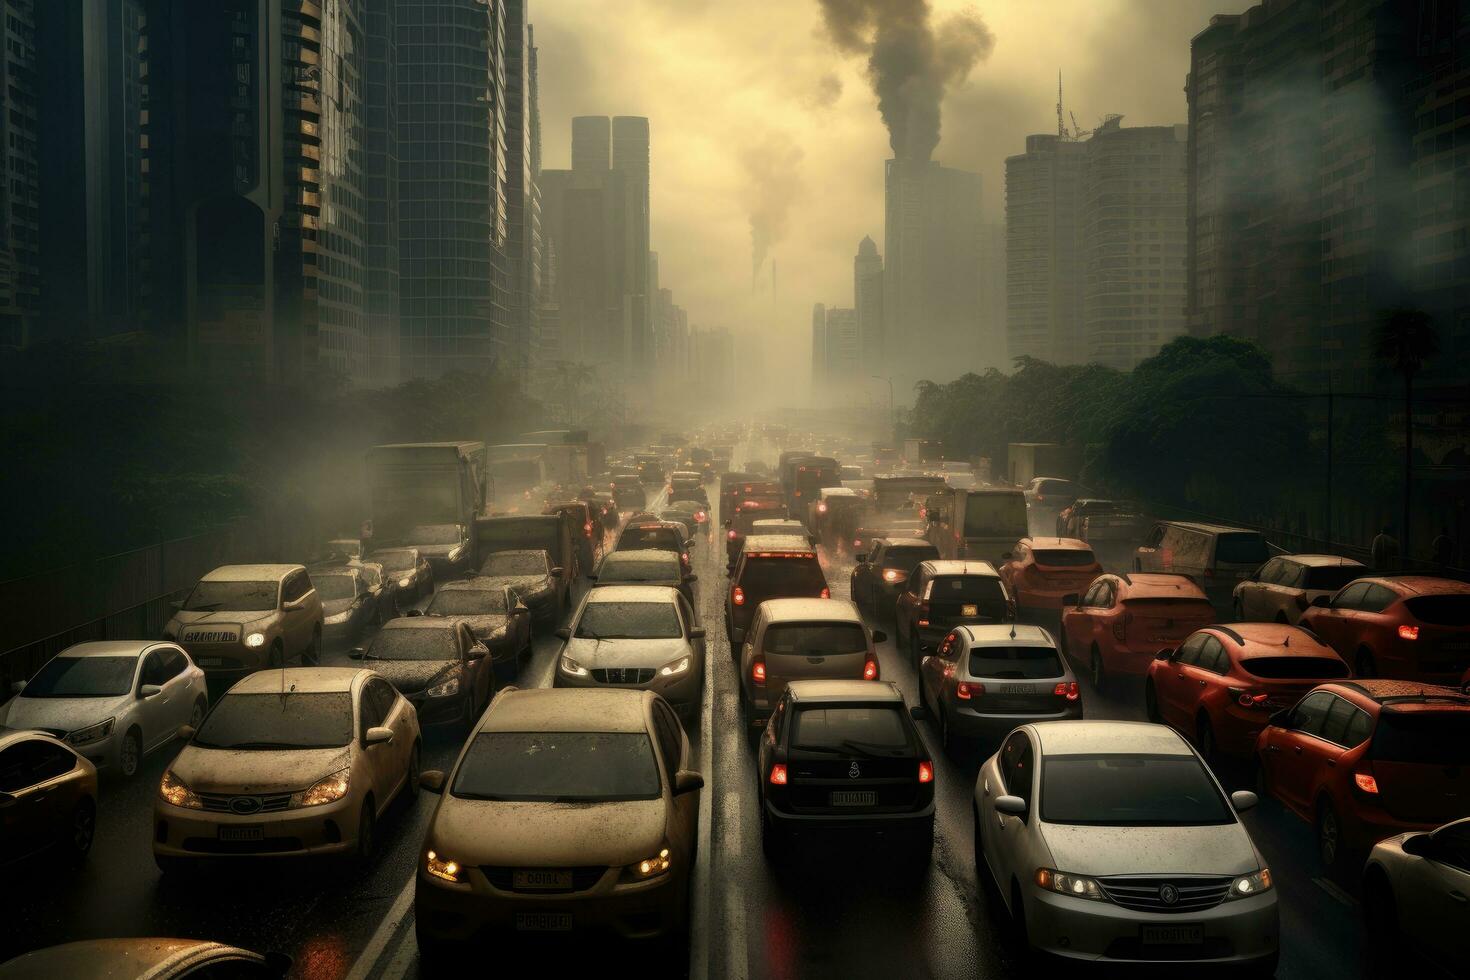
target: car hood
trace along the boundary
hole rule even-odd
[[[465,865],[519,866],[615,866],[632,864],[657,853],[664,844],[666,829],[666,805],[663,799],[581,804],[463,800],[446,795],[429,831],[428,845]]]
[[[502,585],[518,591],[527,591],[534,592],[548,587],[550,583],[548,576],[503,576],[489,577],[488,581],[496,585]]]
[[[624,639],[596,640],[588,638],[572,638],[566,645],[565,654],[585,667],[659,667],[692,652],[690,644],[682,638],[662,639]]]
[[[485,614],[487,615],[464,616],[453,617],[468,624],[477,638],[486,639],[505,632],[508,624],[506,615],[501,614]]]
[[[1175,827],[1105,827],[1044,824],[1042,835],[1052,855],[1054,868],[1091,877],[1130,874],[1166,874],[1175,873],[1237,875],[1251,873],[1259,869],[1259,859],[1242,824]]]
[[[364,660],[360,663],[385,679],[396,689],[405,695],[417,693],[441,675],[447,675],[459,666],[459,661],[452,660],[438,661],[396,661]]]
[[[11,700],[4,724],[13,729],[39,729],[68,732],[91,726],[125,711],[134,701],[132,696],[84,698],[30,698],[23,694]]]
[[[325,776],[350,765],[350,747],[290,750],[248,749],[213,749],[190,744],[179,754],[169,768],[193,791],[226,794],[251,794],[293,792],[305,789]]]
[[[222,610],[216,611],[189,611],[181,610],[175,612],[172,618],[174,622],[182,626],[206,624],[223,626],[230,625],[246,625],[272,615],[268,612],[246,612]]]

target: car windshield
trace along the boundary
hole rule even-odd
[[[828,586],[816,558],[784,558],[747,558],[740,584],[746,592],[766,596],[815,596]]]
[[[682,629],[674,604],[668,601],[644,602],[591,602],[586,605],[577,624],[575,637],[601,639],[655,639],[676,638],[682,636]]]
[[[1055,549],[1057,550],[1038,550],[1034,552],[1036,565],[1052,567],[1083,567],[1090,566],[1096,563],[1094,553],[1090,550]]]
[[[1097,826],[1190,826],[1231,824],[1235,819],[1207,772],[1193,755],[1085,755],[1046,756],[1041,773],[1041,820],[1051,823]]]
[[[312,576],[312,582],[318,592],[320,598],[323,602],[353,598],[356,593],[356,581],[352,575],[342,574],[321,574]]]
[[[272,611],[277,607],[278,583],[274,581],[205,581],[198,582],[183,605],[184,611]]]
[[[1440,711],[1400,711],[1386,710],[1380,713],[1368,754],[1371,759],[1384,762],[1416,763],[1443,766],[1470,767],[1470,711],[1461,709]]]
[[[1062,664],[1056,651],[1049,647],[1001,647],[977,646],[970,650],[968,668],[969,676],[981,678],[1022,679],[1048,679],[1063,676]]]
[[[905,755],[910,749],[910,741],[898,705],[876,706],[809,707],[795,711],[791,741],[793,749],[827,751],[836,750],[859,755]]]
[[[481,566],[481,573],[490,576],[543,576],[547,574],[548,568],[546,557],[539,554],[524,554],[501,553],[489,555]]]
[[[920,562],[938,558],[937,550],[931,547],[926,548],[918,547],[897,547],[888,549],[884,552],[882,567],[889,569],[902,569],[912,571]]]
[[[481,800],[574,803],[656,799],[661,793],[661,781],[651,743],[646,733],[554,732],[484,732],[475,737],[456,773],[450,791],[454,797]]]
[[[672,552],[661,552],[658,560],[620,560],[618,554],[614,553],[606,558],[598,572],[598,583],[649,582],[674,580],[681,577],[680,562],[678,556]]]
[[[1335,591],[1366,574],[1366,569],[1359,565],[1308,567],[1304,588],[1314,590]]]
[[[462,539],[462,531],[458,525],[429,525],[412,527],[403,537],[404,541],[417,544],[440,545],[451,545],[460,543]]]
[[[441,589],[436,591],[426,610],[430,615],[453,616],[471,616],[503,614],[507,612],[506,596],[502,588],[488,589]]]
[[[673,528],[662,527],[654,528],[626,528],[617,542],[617,550],[639,550],[643,549],[676,550],[683,544],[681,532]]]
[[[417,555],[413,551],[403,550],[389,550],[375,553],[373,557],[379,563],[390,573],[396,573],[412,571],[416,568]]]
[[[1233,532],[1220,534],[1217,540],[1215,559],[1217,563],[1260,565],[1270,558],[1266,542],[1258,532]]]
[[[61,698],[114,697],[124,695],[130,692],[138,658],[130,656],[86,657],[68,657],[58,656],[49,661],[24,687],[23,696],[31,698]]]
[[[453,629],[437,625],[415,628],[383,629],[375,635],[365,654],[364,659],[396,661],[441,661],[458,659],[459,653]]]
[[[308,749],[346,746],[352,739],[353,716],[351,695],[346,692],[290,693],[228,694],[215,704],[191,744],[207,748],[232,749]]]
[[[867,651],[867,637],[861,625],[854,623],[799,623],[773,625],[766,630],[762,646],[765,653],[804,656],[818,656],[859,653]]]

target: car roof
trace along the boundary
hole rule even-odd
[[[1030,547],[1051,550],[1092,551],[1091,545],[1081,539],[1051,536],[1035,536],[1022,539],[1020,543],[1025,544]]]
[[[1324,688],[1342,688],[1358,694],[1382,705],[1407,706],[1398,702],[1402,699],[1410,703],[1425,698],[1434,698],[1443,707],[1462,706],[1470,710],[1470,698],[1454,687],[1390,679],[1355,679],[1344,681],[1336,681],[1320,686]],[[1452,701],[1456,704],[1444,704],[1441,699]]]
[[[181,976],[188,969],[208,965],[218,955],[227,953],[239,957],[248,953],[236,947],[211,941],[170,938],[104,938],[70,942],[31,951],[5,963],[5,976],[14,978],[84,976],[132,977]],[[258,954],[249,953],[253,962],[260,963]]]
[[[1207,534],[1236,533],[1253,534],[1261,537],[1261,532],[1254,529],[1197,522],[1175,521],[1161,521],[1160,524],[1172,526]]]
[[[610,561],[618,563],[664,563],[680,561],[678,553],[665,549],[632,549],[634,550],[612,551],[607,553],[602,560],[604,564]]]
[[[828,621],[862,623],[862,617],[855,604],[848,600],[786,597],[766,600],[760,604],[760,611],[768,623],[802,621]]]
[[[1161,754],[1187,757],[1193,754],[1187,743],[1172,729],[1164,725],[1144,722],[1079,720],[1075,721],[1056,721],[1027,726],[1040,744],[1042,755],[1049,756],[1102,754],[1109,755]]]
[[[250,674],[238,681],[230,688],[228,693],[279,693],[283,688],[293,693],[322,693],[350,691],[358,676],[373,673],[366,669],[354,667],[289,667],[276,669],[266,669]],[[396,619],[385,624],[384,628],[404,621]],[[412,617],[421,620],[428,617]]]
[[[70,657],[139,656],[150,649],[161,646],[171,648],[177,648],[173,642],[147,639],[117,639],[115,640],[89,641],[75,644],[62,650],[57,656]]]
[[[1300,554],[1284,554],[1277,557],[1309,567],[1327,567],[1342,566],[1363,567],[1362,563],[1354,559],[1336,555]]]
[[[921,547],[934,548],[933,544],[925,539],[916,537],[904,537],[894,536],[880,539],[889,547]]]
[[[974,624],[955,627],[956,631],[966,631],[971,646],[1007,646],[1056,647],[1056,642],[1047,630],[1039,626],[1018,623],[1016,624]]]
[[[651,692],[631,689],[510,688],[497,695],[475,729],[481,732],[605,732],[630,733],[647,731],[646,702],[654,696]]]
[[[931,559],[921,563],[919,567],[932,575],[999,577],[997,571],[991,563],[986,561],[954,559]]]
[[[1298,627],[1282,623],[1252,622],[1240,622],[1226,625],[1214,624],[1200,628],[1223,635],[1235,645],[1241,658],[1306,656],[1340,658],[1333,650],[1309,632]]]
[[[1416,575],[1412,576],[1374,577],[1370,581],[1386,586],[1403,595],[1410,596],[1421,595],[1470,594],[1470,584],[1440,577]]]
[[[811,544],[803,537],[788,534],[752,535],[747,536],[744,540],[743,552],[796,552],[811,553],[813,549]]]
[[[793,702],[803,704],[829,702],[876,702],[904,704],[903,696],[891,682],[877,682],[855,679],[808,679],[790,681],[787,686]]]
[[[201,577],[201,581],[248,582],[282,579],[291,572],[298,570],[304,570],[304,566],[297,564],[238,564],[219,566]]]
[[[1121,573],[1115,576],[1127,590],[1126,599],[1168,598],[1178,597],[1181,593],[1204,601],[1207,597],[1198,584],[1186,575],[1179,573]]]
[[[630,585],[614,584],[588,591],[586,600],[588,604],[619,602],[664,603],[676,602],[680,594],[676,588],[666,586]]]

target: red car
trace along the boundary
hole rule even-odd
[[[1009,587],[1019,606],[1028,608],[1061,609],[1065,597],[1085,590],[1103,570],[1088,544],[1078,539],[1050,537],[1021,538],[998,571]]]
[[[1447,685],[1457,684],[1470,665],[1470,584],[1427,576],[1361,578],[1343,587],[1330,598],[1316,597],[1299,621],[1349,661],[1358,677],[1383,677]]]
[[[1094,690],[1100,690],[1111,676],[1143,676],[1161,649],[1177,647],[1192,632],[1215,621],[1215,612],[1205,593],[1187,576],[1170,573],[1104,574],[1094,581],[1082,596],[1066,595],[1061,616],[1061,639],[1063,650],[1073,661],[1088,668]]]
[[[1303,695],[1321,683],[1351,677],[1349,666],[1331,649],[1300,628],[1276,623],[1241,623],[1229,625],[1212,625],[1194,633],[1173,651],[1162,651],[1149,666],[1145,687],[1145,706],[1150,721],[1166,723],[1195,743],[1201,754],[1212,767],[1226,760],[1250,760],[1254,755],[1258,736],[1272,713],[1295,705]]]
[[[1273,715],[1256,742],[1262,788],[1316,827],[1321,860],[1328,869],[1349,868],[1376,842],[1405,832],[1427,832],[1470,812],[1470,698],[1454,688],[1394,680],[1358,680],[1328,683],[1313,690],[1292,709]]]

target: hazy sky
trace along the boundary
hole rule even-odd
[[[865,233],[883,247],[883,165],[890,147],[861,59],[840,53],[824,31],[818,0],[530,0],[539,60],[544,167],[570,166],[570,117],[583,114],[642,115],[650,118],[652,241],[660,256],[661,282],[689,312],[691,324],[778,332],[806,349],[812,303],[852,304],[852,256]],[[993,51],[944,100],[938,161],[983,174],[986,212],[998,220],[1004,212],[1003,158],[1023,151],[1026,134],[1055,131],[1056,71],[1063,71],[1066,105],[1085,129],[1096,125],[1105,113],[1123,113],[1125,126],[1185,122],[1184,83],[1191,39],[1215,13],[1243,11],[1248,0],[932,0],[936,20],[966,8],[979,14],[995,37]],[[752,216],[768,235],[779,278],[778,303],[771,304],[769,261],[764,267],[758,299],[752,292]]]

